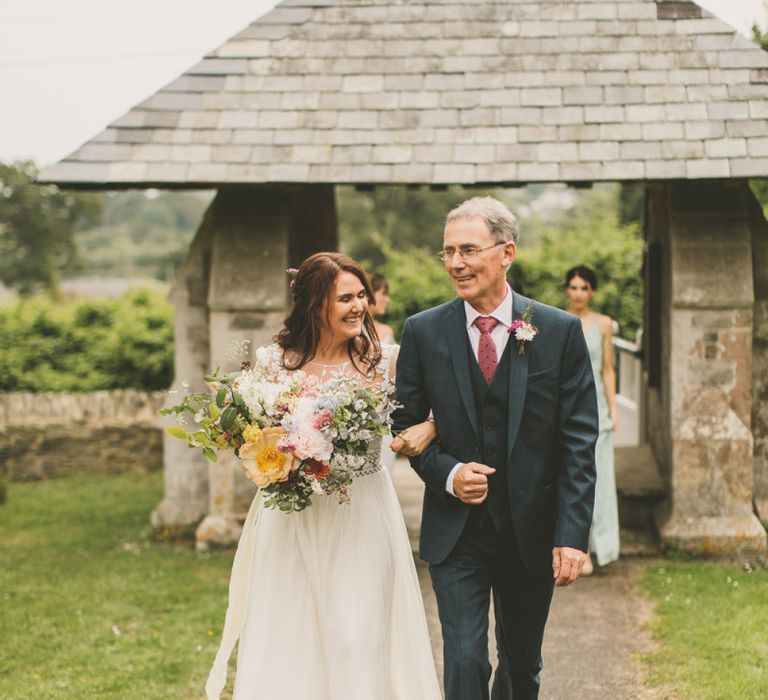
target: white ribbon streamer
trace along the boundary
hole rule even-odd
[[[254,498],[246,518],[233,562],[229,588],[229,599],[220,646],[218,650],[205,687],[207,700],[219,700],[220,695],[226,684],[229,658],[240,635],[246,614],[251,583],[255,526],[261,500],[260,491]]]

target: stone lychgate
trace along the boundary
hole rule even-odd
[[[661,535],[669,545],[712,554],[763,554],[767,538],[754,509],[768,520],[768,236],[765,221],[745,179],[768,176],[768,55],[692,2],[641,0],[586,0],[576,3],[541,0],[416,0],[286,0],[42,175],[40,179],[74,187],[216,188],[218,192],[177,275],[172,294],[177,309],[176,382],[193,379],[223,361],[222,350],[231,337],[267,342],[285,313],[288,296],[283,270],[312,251],[337,245],[333,187],[341,183],[505,186],[544,182],[644,181],[647,187],[644,364],[647,375],[647,438],[666,482],[667,502],[658,519]],[[170,437],[165,443],[166,497],[152,516],[156,525],[196,526],[200,542],[234,540],[251,490],[228,459],[211,466]]]

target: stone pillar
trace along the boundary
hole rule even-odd
[[[175,307],[174,339],[175,345],[175,368],[172,388],[165,402],[165,407],[178,402],[182,384],[186,382],[193,392],[205,389],[202,377],[209,369],[209,327],[207,303],[211,250],[214,228],[212,205],[206,212],[188,253],[179,267],[169,296]],[[163,433],[164,498],[151,514],[151,525],[157,529],[165,529],[177,533],[194,528],[208,511],[208,462],[198,451],[189,449],[183,441]],[[163,427],[176,424],[174,417],[165,417],[159,420]]]
[[[296,265],[307,255],[318,250],[337,248],[334,190],[329,186],[260,186],[221,190],[213,205],[214,234],[212,244],[211,268],[207,302],[210,333],[209,368],[237,369],[236,364],[226,358],[226,350],[233,340],[248,339],[252,349],[271,342],[289,308],[289,282],[285,269]],[[218,462],[209,466],[209,496],[208,513],[196,530],[197,545],[203,548],[210,543],[229,544],[237,541],[246,512],[256,488],[245,477],[237,459],[229,453],[220,453]]]
[[[750,221],[752,233],[752,248],[754,283],[753,350],[753,392],[752,421],[754,441],[754,500],[757,513],[762,522],[768,527],[768,223],[758,202],[753,199],[750,209]]]
[[[752,240],[748,212],[749,192],[744,182],[677,182],[653,187],[649,225],[659,225],[663,248],[662,316],[661,332],[657,341],[663,343],[661,377],[652,402],[651,433],[655,455],[665,466],[669,500],[659,515],[660,532],[665,545],[711,556],[755,556],[766,552],[766,533],[753,513],[752,358],[754,297],[752,267]]]

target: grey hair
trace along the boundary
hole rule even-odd
[[[499,243],[507,241],[511,241],[517,244],[518,238],[518,229],[517,220],[508,207],[498,200],[489,196],[479,196],[468,199],[449,212],[445,221],[446,226],[457,219],[474,218],[481,218],[487,226],[495,242]]]

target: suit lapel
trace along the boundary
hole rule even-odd
[[[508,462],[511,458],[518,433],[523,413],[526,395],[528,370],[528,353],[531,349],[526,347],[526,353],[519,355],[517,342],[513,332],[507,342],[513,344],[510,348],[509,380],[508,431]],[[530,300],[522,295],[513,292],[513,321],[521,317]]]
[[[468,348],[468,339],[466,325],[466,317],[463,302],[457,298],[457,303],[453,304],[447,320],[448,326],[448,340],[451,350],[450,354],[459,395],[463,403],[475,436],[479,439],[476,408],[471,380],[469,373],[470,360]]]

